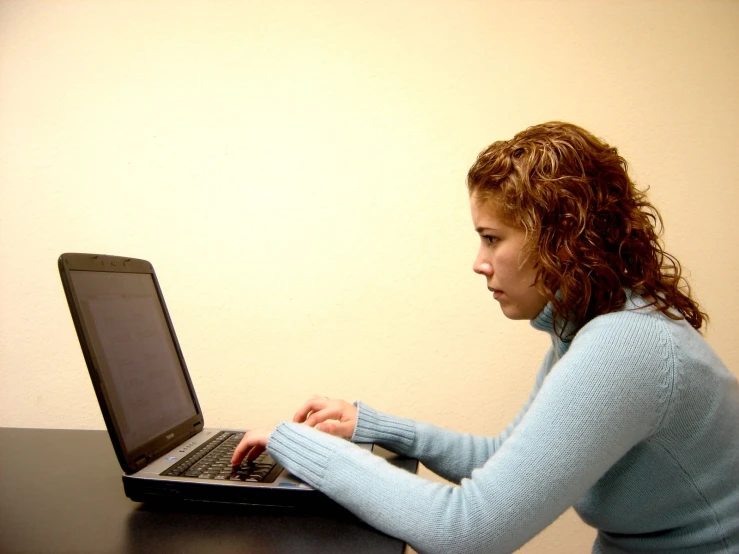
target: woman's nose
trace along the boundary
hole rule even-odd
[[[483,259],[479,254],[474,261],[473,266],[473,271],[478,274],[487,276],[489,277],[492,272],[492,265],[488,262]]]
[[[473,271],[478,274],[487,276],[489,277],[492,273],[492,266],[488,263],[483,263],[477,264],[477,263],[473,265]]]

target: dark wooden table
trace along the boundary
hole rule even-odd
[[[120,469],[107,433],[98,431],[0,428],[0,553],[124,553],[167,552],[208,554],[239,553],[402,554],[405,544],[368,527],[341,508],[318,514],[282,509],[165,505],[150,506],[132,502],[124,495]]]

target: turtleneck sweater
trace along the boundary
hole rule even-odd
[[[630,297],[622,310],[596,317],[580,329],[569,343],[561,340],[556,333],[550,304],[530,323],[551,336],[552,345],[545,356],[529,398],[511,424],[496,437],[474,436],[383,413],[358,401],[358,422],[351,442],[300,424],[282,423],[272,432],[266,448],[283,466],[379,530],[407,542],[422,553],[475,553],[516,551],[572,505],[583,520],[598,530],[592,552],[739,553],[739,384],[701,335],[683,320],[674,320],[646,306],[639,297]],[[374,442],[400,454],[415,458],[450,483],[431,481],[392,466],[383,459],[357,447],[353,442]]]

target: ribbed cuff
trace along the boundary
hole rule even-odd
[[[416,435],[414,421],[389,415],[378,411],[360,402],[356,402],[358,410],[357,421],[352,439],[353,442],[372,442],[377,443],[395,452],[407,450],[413,445]]]
[[[346,440],[323,433],[305,425],[293,423],[281,423],[273,431],[267,444],[267,450],[275,460],[305,481],[317,488],[321,486],[329,461],[333,453],[351,446]]]

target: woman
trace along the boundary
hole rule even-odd
[[[577,126],[555,122],[529,128],[508,141],[496,142],[481,153],[468,174],[472,220],[482,241],[474,265],[508,318],[530,320],[533,327],[551,335],[552,346],[545,357],[529,399],[510,426],[496,438],[472,436],[381,413],[364,404],[314,397],[298,410],[292,423],[282,423],[272,432],[249,432],[234,453],[233,464],[267,450],[285,467],[380,530],[405,540],[421,552],[513,552],[571,507],[598,532],[593,552],[739,553],[739,385],[699,333],[706,319],[681,275],[679,262],[662,250],[655,227],[662,224],[658,213],[628,178],[626,163],[615,149]],[[376,442],[398,453],[418,458],[424,465],[455,484],[444,485],[398,470],[339,436],[355,442]]]

